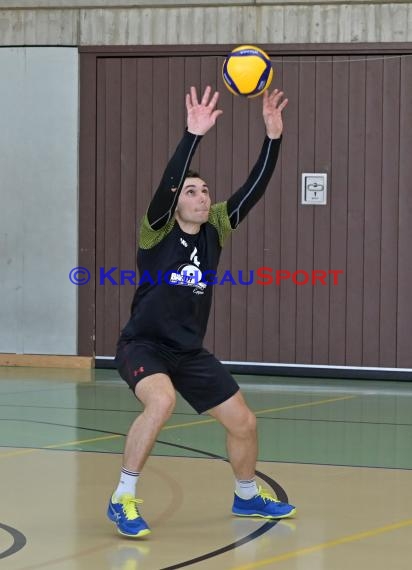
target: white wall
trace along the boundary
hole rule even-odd
[[[0,342],[0,352],[35,354],[76,354],[77,336],[77,291],[68,278],[69,270],[77,264],[78,217],[77,212],[78,176],[78,48],[40,48],[0,48]]]

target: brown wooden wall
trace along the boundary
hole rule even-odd
[[[330,277],[327,285],[296,285],[291,281],[265,286],[217,286],[205,345],[223,360],[236,361],[390,367],[412,367],[412,302],[410,294],[412,279],[412,96],[412,58],[400,56],[406,49],[360,46],[356,54],[349,52],[354,46],[321,48],[266,46],[275,64],[275,85],[285,91],[290,101],[285,114],[285,133],[277,169],[265,196],[239,228],[223,251],[220,269],[245,272],[264,266],[286,270],[344,270],[336,286]],[[99,285],[99,267],[120,269],[111,275],[120,282],[119,270],[135,270],[137,220],[143,215],[168,159],[185,127],[184,94],[192,84],[202,88],[209,83],[221,92],[220,107],[224,112],[215,129],[205,136],[192,164],[209,183],[214,201],[224,200],[244,181],[259,152],[264,133],[260,98],[248,101],[233,96],[223,87],[220,72],[225,47],[142,50],[83,50],[81,57],[80,217],[80,264],[90,268],[94,279],[79,291],[79,354],[113,355],[119,331],[128,318],[133,286]],[[328,205],[306,207],[300,204],[301,172],[328,172]]]

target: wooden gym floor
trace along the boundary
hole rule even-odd
[[[287,570],[364,570],[411,570],[412,558],[412,383],[292,379],[237,376],[248,402],[259,418],[260,447],[258,468],[259,482],[299,508],[296,518],[277,522],[235,518],[230,515],[234,479],[225,458],[224,431],[209,416],[198,416],[180,399],[174,414],[161,433],[139,483],[138,493],[145,501],[140,510],[154,531],[144,540],[123,539],[105,516],[108,498],[118,480],[124,436],[140,405],[114,370],[67,370],[0,367],[0,478],[2,499],[0,513],[0,570],[169,570],[188,567],[200,570],[246,570],[260,568]]]

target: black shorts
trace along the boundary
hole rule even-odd
[[[174,387],[189,404],[200,414],[224,402],[236,393],[239,389],[238,384],[220,362],[211,353],[204,349],[187,352],[176,351],[164,345],[148,341],[132,340],[132,341],[119,341],[115,362],[120,375],[134,392],[137,382],[147,376],[158,373],[163,373],[169,376]]]

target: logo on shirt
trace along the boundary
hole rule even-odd
[[[202,272],[199,267],[200,266],[200,262],[197,256],[197,249],[195,246],[190,256],[190,261],[193,263],[187,263],[180,266],[176,272],[171,273],[168,284],[192,287],[194,294],[203,294],[208,284],[202,282]],[[181,237],[181,242],[184,241]]]
[[[190,256],[190,260],[198,267],[200,266],[200,263],[197,256],[197,251],[198,251],[196,247],[195,246]]]
[[[184,247],[188,247],[188,245],[186,241],[182,238],[180,238],[180,242]]]

